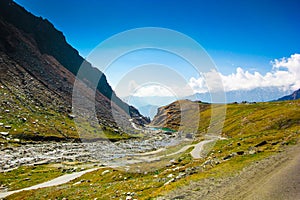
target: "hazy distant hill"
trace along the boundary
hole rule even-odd
[[[148,105],[140,107],[138,109],[140,113],[144,116],[150,117],[150,119],[153,119],[156,114],[157,114],[158,106],[152,105]]]
[[[288,94],[292,91],[283,91],[278,88],[274,87],[268,87],[266,88],[257,88],[250,90],[244,90],[230,91],[225,93],[226,97],[226,99],[225,103],[239,102],[245,101],[252,102],[265,102],[273,100]],[[211,97],[210,93],[198,93],[191,96],[185,97],[186,99],[193,100],[199,100],[205,102],[211,102]],[[212,102],[215,103],[223,103],[225,102]]]
[[[160,97],[162,96],[151,96],[145,97],[133,96],[130,96],[123,98],[123,101],[133,106],[138,109],[141,114],[150,118],[153,119],[153,118],[157,112],[157,108],[164,105],[167,105],[177,100],[177,98],[173,97],[166,96]]]
[[[287,95],[276,100],[278,101],[293,100],[300,99],[300,89],[297,90],[292,93],[293,94]]]

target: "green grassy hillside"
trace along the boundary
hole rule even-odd
[[[277,102],[250,104],[233,104],[227,105],[227,112],[224,127],[222,132],[222,136],[228,138],[224,140],[218,140],[205,159],[201,159],[193,160],[189,153],[191,149],[188,150],[176,160],[164,167],[152,171],[137,173],[121,171],[113,169],[103,172],[107,169],[102,169],[88,174],[65,185],[37,190],[24,192],[13,195],[7,199],[61,199],[63,198],[74,199],[78,198],[83,199],[125,199],[127,193],[134,193],[133,198],[142,199],[151,199],[160,195],[165,194],[169,191],[190,183],[190,181],[197,181],[209,178],[222,178],[231,176],[252,163],[258,161],[283,150],[290,145],[298,144],[300,133],[300,99],[295,101]],[[210,118],[211,110],[208,109],[201,112],[201,117],[197,140],[201,141],[203,131],[207,129],[210,123]],[[151,163],[139,164],[139,167],[143,169],[155,164]],[[77,183],[81,180],[80,184]]]
[[[3,143],[19,141],[21,142],[36,141],[47,141],[51,140],[60,141],[67,140],[74,141],[78,141],[81,139],[99,139],[103,138],[114,139],[122,139],[130,137],[125,133],[115,132],[113,127],[103,126],[103,130],[99,129],[100,126],[93,126],[88,123],[81,123],[77,128],[71,115],[59,109],[65,109],[61,103],[61,102],[54,98],[53,102],[49,103],[46,100],[43,105],[36,103],[36,99],[31,99],[24,95],[19,94],[16,90],[12,91],[1,84],[0,93],[1,98],[0,103],[0,132],[8,133],[7,137],[0,135],[0,142]],[[85,132],[84,136],[78,134],[78,130]],[[41,101],[47,95],[40,94]]]

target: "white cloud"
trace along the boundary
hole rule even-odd
[[[168,88],[163,86],[157,85],[147,85],[136,89],[134,93],[130,95],[135,96],[141,97],[158,96],[170,96],[168,97],[174,96],[173,92]]]
[[[283,90],[296,90],[300,88],[300,54],[293,54],[289,58],[275,59],[273,62],[272,60],[273,70],[263,75],[258,72],[251,73],[241,68],[240,67],[236,69],[236,72],[229,75],[224,75],[218,72],[211,72],[202,74],[202,77],[197,79],[193,77],[189,80],[189,84],[195,92],[202,93],[218,89],[219,89],[223,86],[220,86],[221,82],[216,80],[221,80],[225,91],[244,90],[250,90],[255,88],[268,87],[277,87]]]

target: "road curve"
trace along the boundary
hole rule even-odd
[[[215,141],[215,139],[210,139],[212,140],[206,140],[202,141],[195,145],[194,149],[190,152],[191,156],[195,159],[199,159],[203,157],[201,154],[202,150],[203,152],[204,145],[209,143]]]
[[[16,193],[23,191],[36,189],[48,187],[60,185],[66,183],[79,177],[89,172],[95,171],[96,170],[101,168],[91,168],[93,169],[84,170],[86,171],[77,172],[70,174],[63,175],[61,176],[46,182],[29,187],[17,190],[1,193],[0,192],[0,197],[1,199],[13,194]]]

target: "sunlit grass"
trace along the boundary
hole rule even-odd
[[[89,173],[67,184],[61,186],[53,187],[32,191],[28,191],[13,195],[8,199],[61,199],[65,197],[69,199],[91,199],[95,198],[102,199],[126,199],[126,192],[134,192],[137,199],[150,199],[167,193],[171,190],[178,188],[190,183],[190,181],[198,181],[209,177],[219,178],[232,176],[245,167],[256,161],[263,159],[280,151],[287,145],[293,145],[298,143],[300,134],[300,100],[288,102],[281,102],[261,103],[248,105],[244,104],[240,105],[233,104],[227,106],[227,116],[221,136],[228,138],[225,140],[218,140],[205,159],[194,160],[189,153],[192,147],[184,153],[178,156],[174,162],[170,164],[170,158],[162,159],[158,162],[148,163],[146,162],[133,165],[132,168],[140,169],[139,173],[131,171],[111,169],[109,173],[103,174],[104,169]],[[209,125],[209,120],[210,110],[205,110],[200,114],[201,118],[199,130],[200,135]],[[166,185],[164,184],[170,180],[169,175],[172,174],[175,178],[180,173],[185,173],[188,175]],[[219,164],[207,165],[203,166],[203,162],[210,159],[220,160]],[[168,149],[168,152],[179,150],[180,146]],[[235,154],[225,162],[224,158],[231,154]],[[80,180],[88,180],[76,185],[72,185]],[[260,143],[266,141],[262,146],[256,146]],[[243,152],[243,155],[237,155],[236,152]],[[187,173],[193,168],[193,173]],[[250,154],[251,149],[255,152]]]

